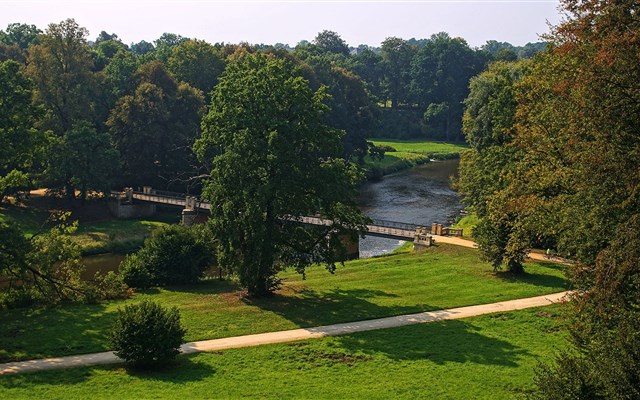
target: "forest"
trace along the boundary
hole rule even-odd
[[[492,40],[480,49],[471,49],[465,41],[442,32],[420,40],[389,37],[378,48],[350,47],[336,32],[322,31],[311,41],[301,41],[297,46],[209,43],[167,32],[152,43],[144,41],[127,45],[114,34],[103,33],[89,41],[87,30],[70,19],[49,25],[44,33],[33,25],[12,23],[0,35],[0,77],[2,85],[1,131],[0,200],[20,189],[43,186],[65,193],[72,202],[77,190],[82,200],[90,192],[115,187],[150,185],[156,188],[180,191],[198,188],[200,183],[192,178],[202,174],[202,167],[195,158],[192,147],[201,130],[200,122],[211,105],[211,94],[227,64],[243,53],[263,53],[292,62],[314,91],[326,85],[330,110],[323,119],[330,126],[343,131],[344,159],[360,163],[373,148],[367,139],[375,136],[463,141],[462,128],[463,101],[468,94],[469,80],[493,61],[528,58],[545,48],[545,43],[529,44],[521,48]]]

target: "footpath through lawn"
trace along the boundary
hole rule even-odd
[[[177,365],[160,372],[140,372],[119,366],[78,368],[29,374],[0,376],[0,398],[22,399],[39,398],[55,399],[148,398],[224,398],[333,399],[337,398],[408,399],[422,398],[427,399],[504,399],[517,397],[531,390],[534,369],[540,361],[549,360],[556,351],[567,346],[557,305],[542,308],[486,315],[459,320],[438,322],[290,343],[229,350],[179,357]]]
[[[43,309],[19,309],[0,312],[0,362],[95,352],[108,350],[107,335],[118,308],[148,298],[167,306],[178,306],[187,330],[186,341],[193,341],[354,321],[507,300],[541,295],[565,290],[562,267],[553,264],[532,262],[526,264],[527,274],[517,277],[506,274],[494,274],[490,265],[480,262],[477,250],[441,244],[421,253],[404,254],[349,262],[332,276],[319,267],[309,269],[306,281],[293,272],[283,272],[284,286],[275,296],[264,299],[248,299],[233,282],[208,281],[198,285],[168,289],[158,289],[136,295],[133,299],[94,305],[64,305]]]

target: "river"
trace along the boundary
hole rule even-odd
[[[432,222],[446,223],[462,209],[458,195],[450,187],[450,176],[457,174],[458,160],[433,161],[433,162],[386,176],[381,181],[365,183],[360,189],[359,207],[369,216],[374,219],[417,224],[426,226],[430,226]],[[386,239],[375,237],[366,237],[360,240],[360,257],[365,258],[388,253],[403,244],[405,241]],[[107,271],[115,269],[125,256],[116,254],[103,254],[92,256],[82,258],[88,270],[82,275],[86,278],[90,278],[98,271]]]
[[[433,222],[449,224],[462,208],[458,194],[451,189],[451,176],[457,175],[459,160],[435,161],[390,175],[385,176],[380,182],[368,182],[361,187],[359,204],[362,211],[373,219],[410,223],[430,227]],[[365,258],[388,253],[403,244],[405,241],[386,239],[375,237],[366,237],[360,240],[360,257]]]

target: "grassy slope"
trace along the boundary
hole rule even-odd
[[[386,152],[383,160],[371,160],[369,156],[365,160],[365,166],[370,170],[374,169],[378,170],[381,174],[386,175],[404,169],[429,162],[430,158],[441,158],[443,159],[457,157],[461,151],[466,147],[462,145],[442,142],[424,141],[418,141],[416,140],[408,141],[393,139],[376,139],[371,141],[377,145],[385,145],[393,147],[397,151],[393,152]]]
[[[150,293],[137,295],[131,300],[92,305],[67,305],[38,310],[19,309],[0,312],[0,361],[93,352],[107,349],[107,334],[118,307],[145,298],[150,298],[168,306],[176,306],[181,310],[183,321],[188,330],[187,340],[191,341],[359,320],[445,308],[485,303],[562,291],[565,283],[562,269],[551,264],[539,263],[527,263],[528,274],[517,278],[505,274],[495,275],[488,264],[479,262],[477,250],[452,246],[440,245],[418,254],[404,254],[351,262],[331,276],[320,267],[309,269],[305,282],[295,272],[282,273],[285,283],[281,291],[274,297],[256,300],[246,299],[233,282],[210,281],[196,286],[157,290]]]
[[[472,232],[474,227],[478,224],[479,220],[476,214],[470,214],[465,216],[453,225],[454,228],[463,228],[463,237],[469,239],[473,239]]]
[[[145,238],[149,236],[152,230],[160,226],[179,221],[181,211],[177,210],[160,213],[152,217],[138,220],[112,220],[106,212],[106,206],[97,206],[104,209],[105,215],[100,221],[80,219],[78,230],[72,237],[81,245],[83,254],[94,254],[108,252],[121,252],[130,251],[141,246]],[[50,209],[56,209],[43,201],[34,201],[30,207],[8,206],[0,207],[0,221],[7,220],[12,221],[19,225],[28,237],[51,227],[52,223],[48,221],[51,214]],[[72,211],[71,215],[72,219],[75,215]]]
[[[412,140],[382,139],[373,139],[372,141],[376,146],[385,145],[390,146],[396,149],[397,152],[404,153],[416,153],[429,155],[433,157],[444,156],[452,156],[459,155],[459,153],[467,148],[465,145],[443,142]]]
[[[346,398],[397,399],[508,399],[520,396],[532,389],[533,370],[539,361],[549,360],[556,350],[566,347],[565,337],[558,319],[558,306],[482,316],[465,319],[382,330],[316,340],[231,350],[180,357],[177,367],[159,372],[144,372],[128,371],[120,366],[72,369],[33,374],[0,377],[0,397],[13,399],[48,398],[52,399],[119,398],[218,398],[341,399]]]

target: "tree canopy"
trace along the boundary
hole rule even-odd
[[[212,158],[210,177],[205,185],[204,196],[214,204],[210,226],[214,235],[219,241],[219,262],[225,268],[238,274],[242,285],[253,295],[263,295],[271,292],[279,285],[275,273],[286,265],[294,266],[300,273],[313,262],[325,262],[331,271],[342,254],[340,235],[355,236],[364,219],[354,204],[354,186],[357,175],[342,158],[341,132],[321,124],[322,116],[328,110],[324,102],[328,99],[324,87],[314,93],[291,62],[268,55],[258,53],[242,55],[230,63],[212,95],[211,109],[203,122],[203,133],[196,146],[200,159]],[[331,226],[314,228],[306,227],[294,221],[299,217],[317,214],[335,221]]]

